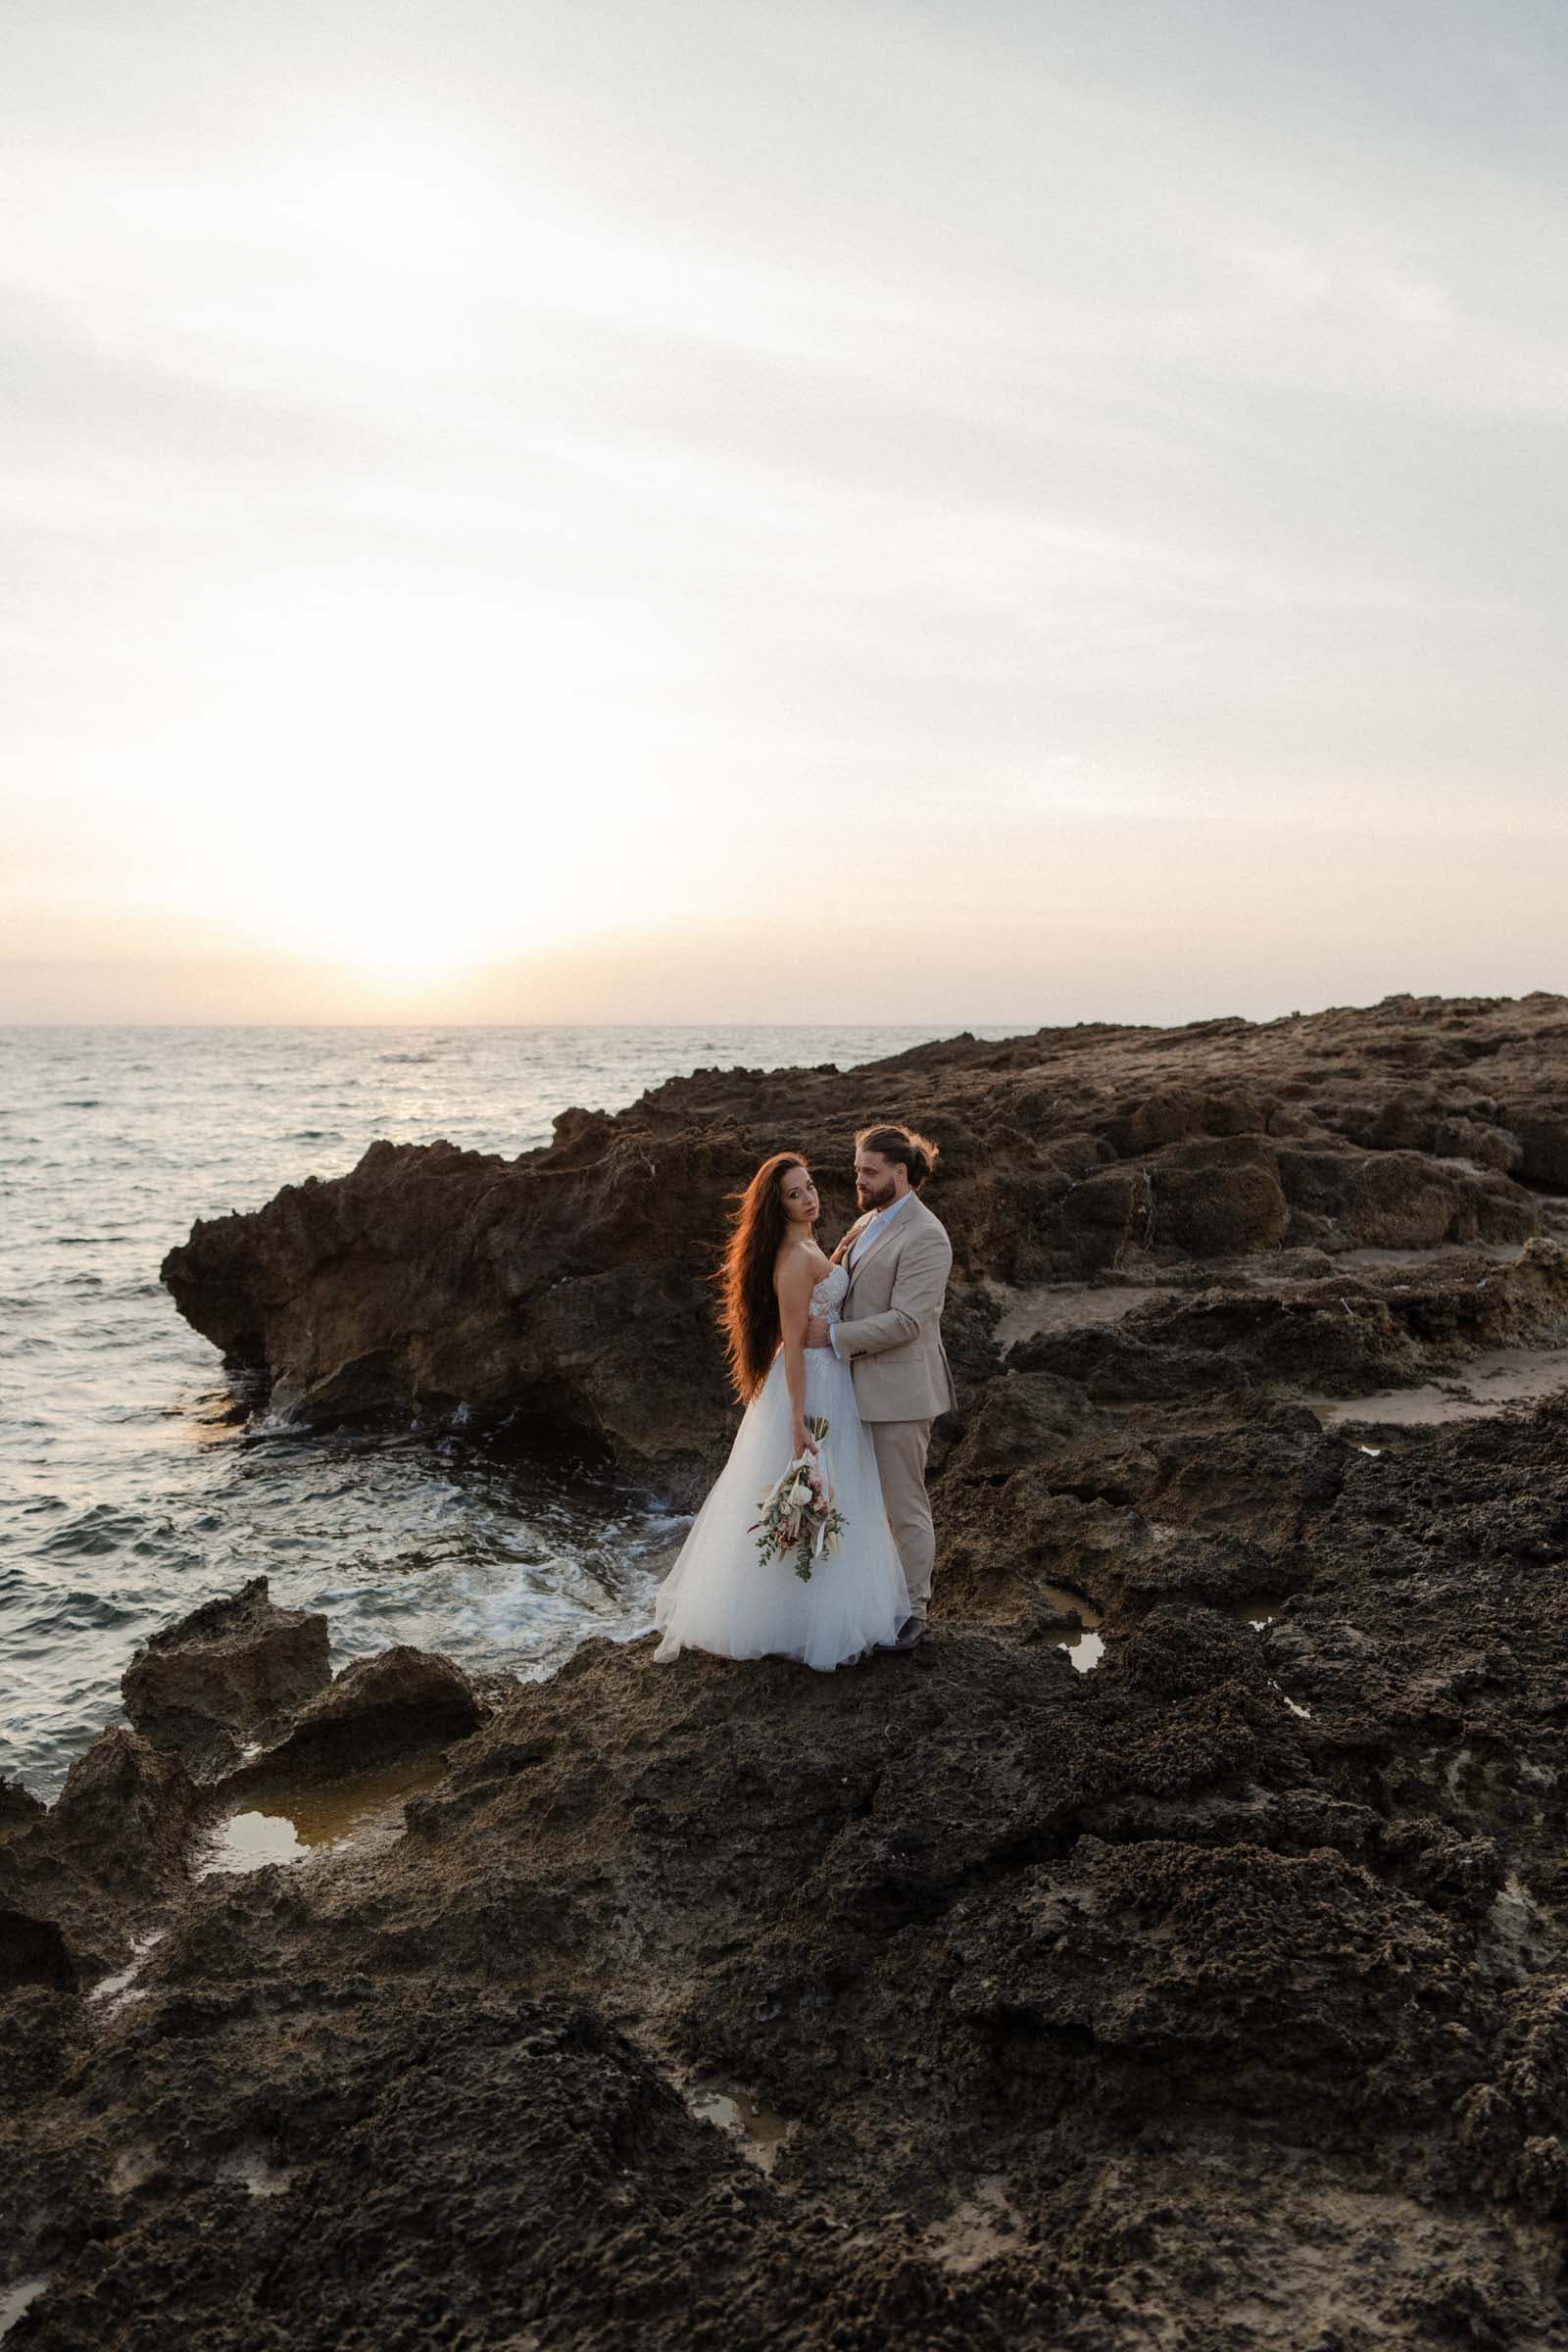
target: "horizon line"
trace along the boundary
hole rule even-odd
[[[10,1031],[564,1031],[683,1030],[802,1032],[816,1029],[920,1029],[932,1032],[933,1040],[987,1029],[1022,1036],[1050,1029],[1099,1028],[1175,1030],[1236,1020],[1256,1028],[1336,1011],[1369,1011],[1393,1002],[1520,1004],[1542,997],[1568,1002],[1563,991],[1540,987],[1516,992],[1464,991],[1450,994],[1397,988],[1366,1002],[1337,1001],[1256,1016],[1234,1009],[1160,1020],[1097,1016],[1066,1021],[1025,1016],[881,1019],[819,1017],[787,1021],[760,1019],[710,1019],[487,1020],[467,1018],[296,1020],[169,1020],[33,1019],[0,1020],[0,1035]]]

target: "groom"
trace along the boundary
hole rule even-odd
[[[808,1346],[829,1345],[853,1366],[858,1410],[872,1439],[887,1515],[906,1577],[911,1611],[890,1647],[911,1651],[926,1636],[935,1541],[924,1472],[932,1420],[956,1403],[951,1371],[941,1339],[941,1315],[953,1254],[947,1232],[917,1196],[938,1158],[937,1147],[900,1125],[865,1128],[856,1138],[855,1176],[860,1218],[851,1231],[845,1261],[851,1275],[840,1323],[831,1327],[819,1317],[808,1325]]]

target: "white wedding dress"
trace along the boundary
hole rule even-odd
[[[808,1582],[797,1577],[792,1557],[761,1556],[756,1548],[760,1497],[792,1460],[792,1416],[782,1348],[744,1416],[731,1452],[658,1594],[655,1622],[663,1635],[655,1659],[667,1662],[688,1646],[739,1659],[780,1654],[826,1671],[894,1637],[909,1612],[907,1588],[886,1518],[873,1446],[856,1408],[852,1369],[827,1347],[806,1349],[806,1416],[825,1418],[830,1428],[818,1450],[845,1523],[836,1554],[818,1559]],[[842,1265],[833,1267],[812,1291],[810,1312],[836,1324],[850,1278]]]

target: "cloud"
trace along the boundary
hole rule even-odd
[[[1542,827],[1563,720],[1560,425],[1568,322],[1539,265],[1560,227],[1563,170],[1540,88],[1561,84],[1561,31],[1534,9],[1268,13],[1216,5],[745,10],[672,0],[520,13],[468,0],[365,18],[339,0],[303,12],[160,0],[134,20],[90,4],[27,19],[0,109],[1,302],[13,362],[0,397],[0,662],[13,916],[42,928],[145,906],[312,970],[384,970],[419,929],[490,965],[519,937],[635,981],[603,943],[659,905],[676,939],[710,935],[716,906],[787,893],[785,848],[866,826],[895,843],[900,887],[924,910],[971,892],[954,918],[983,980],[986,936],[1062,854],[1043,819],[1081,819],[1074,902],[1120,921],[1129,818],[1163,811],[1171,891],[1229,875],[1266,971],[1280,935],[1245,846],[1261,798],[1300,842],[1350,801],[1368,812],[1357,855],[1396,889],[1398,846],[1484,796],[1490,823]],[[1325,972],[1347,944],[1328,890],[1310,899]],[[1155,933],[1142,953],[1150,1004],[1172,985]],[[1459,873],[1434,884],[1457,936],[1469,920]]]

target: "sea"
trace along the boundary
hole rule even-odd
[[[119,1680],[134,1649],[156,1628],[262,1573],[277,1604],[326,1612],[336,1667],[399,1642],[443,1651],[470,1667],[541,1677],[594,1634],[629,1640],[651,1626],[657,1563],[685,1526],[647,1494],[564,1467],[501,1462],[447,1436],[307,1435],[265,1420],[235,1424],[235,1393],[214,1348],[183,1322],[157,1277],[161,1259],[198,1218],[262,1206],[284,1183],[346,1173],[373,1140],[449,1142],[511,1156],[549,1142],[554,1117],[569,1104],[619,1110],[652,1086],[698,1067],[853,1066],[957,1030],[878,1026],[250,1027],[0,1027],[0,1772],[48,1799],[96,1732],[121,1718]]]

